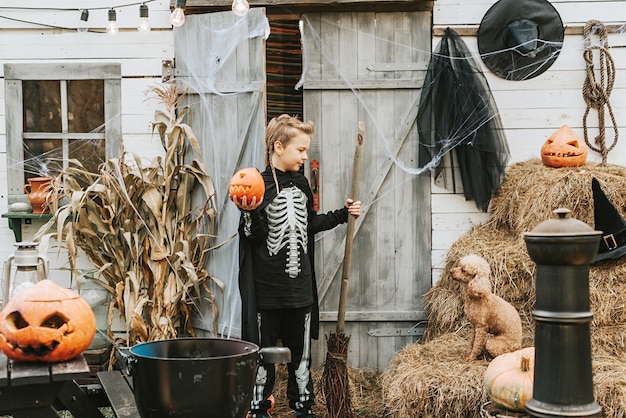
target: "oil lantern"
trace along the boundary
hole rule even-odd
[[[39,254],[37,242],[19,242],[14,245],[18,248],[13,254],[8,257],[4,264],[4,272],[3,295],[2,306],[6,306],[7,302],[13,294],[23,289],[31,286],[41,280],[48,278],[49,268],[49,261],[45,255]],[[15,265],[16,269],[14,274],[12,274],[12,266]],[[39,268],[40,264],[42,267],[41,271]]]

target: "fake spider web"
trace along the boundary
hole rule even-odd
[[[474,53],[470,52],[454,34],[448,31],[433,54],[428,51],[418,51],[431,57],[424,85],[417,123],[420,134],[418,165],[413,165],[391,152],[391,140],[376,123],[374,110],[370,108],[362,94],[339,69],[339,63],[330,60],[324,50],[320,52],[338,72],[340,78],[347,83],[377,131],[375,136],[385,143],[386,155],[399,169],[413,176],[432,171],[436,179],[443,177],[444,185],[456,191],[459,177],[467,197],[474,199],[478,207],[484,209],[497,186],[508,160],[508,148],[495,103]],[[203,27],[204,23],[189,16],[185,30],[176,34],[177,57],[191,71],[183,81],[191,92],[197,93],[189,103],[196,109],[194,117],[203,119],[202,129],[196,132],[198,137],[208,138],[212,150],[202,150],[211,159],[207,162],[216,186],[221,219],[216,240],[224,245],[215,251],[216,257],[222,258],[220,271],[211,272],[227,283],[220,306],[220,334],[228,337],[237,333],[237,320],[240,307],[237,284],[238,259],[234,240],[229,241],[234,231],[232,225],[236,225],[239,213],[226,199],[230,168],[248,166],[261,167],[264,141],[255,141],[242,159],[238,156],[222,157],[226,152],[225,141],[234,140],[222,136],[223,121],[216,109],[223,100],[252,92],[250,85],[224,90],[219,83],[225,63],[232,59],[238,48],[250,39],[268,37],[269,23],[263,14],[249,13],[245,18],[232,20],[231,25],[219,30]],[[55,149],[24,160],[10,162],[9,169],[17,169],[33,175],[42,176],[58,171],[65,164]],[[80,146],[81,153],[91,154],[101,146],[95,141],[83,140]],[[305,18],[301,21],[313,36],[313,44],[321,48],[320,36]],[[209,38],[190,42],[184,37],[194,32],[200,34],[208,31],[214,34]],[[302,88],[308,66],[306,48],[303,52],[303,73],[301,81],[293,88]],[[199,321],[205,324],[211,323],[210,313],[202,313]],[[486,167],[485,175],[476,178],[475,167]],[[364,211],[376,202],[364,202]],[[446,119],[436,118],[445,113]],[[232,229],[221,228],[230,224]],[[455,170],[461,170],[460,176]]]

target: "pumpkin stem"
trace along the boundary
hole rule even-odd
[[[529,371],[530,367],[530,358],[528,354],[523,354],[521,357],[521,362],[520,367],[522,372],[526,372]]]

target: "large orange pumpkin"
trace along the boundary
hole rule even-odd
[[[265,190],[265,186],[263,178],[256,168],[245,168],[240,170],[231,178],[229,190],[230,190],[230,198],[236,197],[240,201],[245,195],[248,205],[252,202],[253,198],[256,197],[256,202],[260,203],[263,197]]]
[[[526,402],[532,398],[533,394],[535,347],[529,347],[519,350],[498,356],[491,361],[485,373],[485,389],[492,402],[502,407],[515,411],[524,411]]]
[[[588,153],[588,149],[585,141],[578,136],[569,126],[564,125],[549,137],[541,148],[541,157],[544,165],[557,168],[564,167],[574,167],[583,165],[586,161]]]
[[[92,309],[84,299],[72,290],[64,288],[49,280],[42,280],[33,286],[14,294],[0,313],[0,348],[8,358],[20,361],[60,362],[72,359],[82,353],[90,344],[95,336],[96,328],[95,316]]]

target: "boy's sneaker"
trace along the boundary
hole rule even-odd
[[[269,406],[266,412],[265,413],[261,412],[255,412],[249,411],[246,418],[269,418],[271,417],[270,413],[272,412],[275,407],[275,399],[272,393],[270,395],[267,400],[268,402],[269,400]]]
[[[316,417],[311,410],[297,410],[296,413],[296,417],[299,418],[316,418]]]

